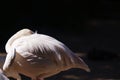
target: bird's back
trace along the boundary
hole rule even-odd
[[[36,34],[36,33],[29,36],[23,37],[20,37],[22,38],[16,40],[12,45],[14,47],[15,47],[17,54],[17,58],[15,60],[19,66],[20,67],[18,67],[21,73],[25,73],[25,75],[31,76],[33,75],[29,73],[34,73],[34,77],[36,74],[36,76],[40,75],[38,76],[47,77],[49,76],[60,72],[61,71],[67,70],[71,68],[81,68],[81,63],[83,62],[85,64],[82,60],[75,56],[73,52],[66,46],[62,43],[55,39],[46,35]],[[20,44],[17,44],[18,43]],[[23,67],[25,68],[22,68]]]

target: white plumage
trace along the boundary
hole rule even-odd
[[[83,69],[87,71],[91,71],[90,70],[86,64],[85,64],[83,60],[76,56],[69,48],[59,41],[54,38],[47,35],[35,33],[32,31],[28,29],[23,29],[19,31],[10,38],[6,44],[6,48],[7,56],[5,62],[3,66],[3,70],[6,75],[16,78],[17,80],[21,80],[21,79],[18,73],[20,73],[32,78],[34,80],[41,80],[44,78],[51,76],[60,72],[63,71],[67,70],[71,68],[79,68]],[[16,74],[9,74],[9,71],[10,73],[13,68],[15,73]]]

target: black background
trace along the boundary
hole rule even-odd
[[[95,57],[98,57],[93,59],[104,59],[106,58],[110,60],[111,60],[112,56],[106,57],[107,56],[112,54],[118,57],[120,56],[120,28],[120,1],[118,0],[96,0],[98,1],[90,0],[82,0],[78,1],[74,0],[38,0],[40,1],[33,0],[25,1],[21,1],[17,0],[19,1],[12,1],[14,2],[9,1],[5,1],[0,3],[0,50],[1,52],[5,52],[5,51],[4,47],[8,39],[15,33],[21,29],[26,28],[28,28],[39,33],[46,34],[55,38],[59,40],[65,44],[72,50],[75,52],[82,52],[89,53],[91,58],[91,51],[97,50],[104,51],[100,53],[99,54],[103,53],[102,58],[100,57],[101,55],[92,54],[92,60],[94,56]]]
[[[34,30],[32,31],[36,31],[36,30],[40,33],[46,34],[54,37],[65,43],[67,45],[71,47],[71,48],[76,47],[74,51],[85,51],[94,47],[101,48],[109,51],[120,52],[119,48],[120,40],[119,42],[120,27],[119,29],[120,23],[119,24],[120,18],[120,6],[120,2],[116,0],[99,0],[95,1],[91,0],[92,1],[86,0],[78,1],[66,0],[58,1],[54,0],[48,1],[50,0],[33,1],[29,0],[31,1],[17,1],[13,2],[7,1],[1,2],[0,10],[0,34],[1,38],[0,39],[1,51],[3,51],[4,46],[9,37],[13,35],[14,33],[23,28],[28,28]],[[79,44],[74,44],[77,43]]]

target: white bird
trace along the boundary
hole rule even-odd
[[[62,71],[64,71],[73,68],[80,68],[85,70],[89,72],[90,70],[89,68],[82,59],[77,56],[65,45],[61,42],[52,37],[43,34],[39,34],[28,29],[23,29],[19,31],[10,38],[6,44],[5,48],[7,53],[7,56],[5,62],[3,66],[3,70],[5,74],[12,77],[18,79],[16,80],[21,80],[21,76],[20,78],[19,74],[20,73],[29,77],[31,77],[32,80],[42,80],[45,78],[49,77],[58,73]],[[14,74],[8,74],[10,73],[14,68]]]

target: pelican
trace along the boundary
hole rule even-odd
[[[58,40],[50,36],[43,34],[38,34],[37,32],[33,32],[32,30],[25,28],[24,28],[13,35],[7,42],[5,46],[5,51],[6,49],[7,54],[3,67],[3,71],[5,75],[10,76],[18,80],[21,80],[21,78],[19,74],[20,73],[31,78],[33,80],[45,80],[43,79],[54,75],[66,70],[73,68],[79,68],[84,70],[88,72],[90,71],[89,67],[88,66],[80,57],[76,56],[74,52],[70,50],[67,46]],[[13,71],[14,70],[13,74],[8,74]]]

